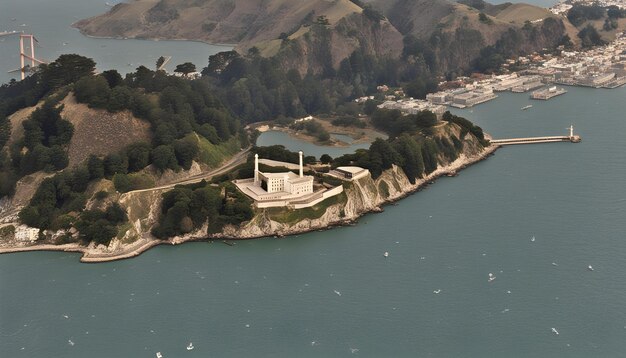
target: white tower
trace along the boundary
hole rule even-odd
[[[257,184],[258,184],[259,180],[259,155],[257,154],[255,154],[255,159],[254,178],[254,183]]]
[[[301,151],[299,151],[299,175],[301,179],[303,176],[303,152]]]

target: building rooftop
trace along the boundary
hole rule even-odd
[[[292,172],[272,173],[259,172],[259,173],[267,178],[284,178],[286,177],[290,179],[294,179],[298,178],[298,175]]]
[[[338,167],[335,169],[350,173],[355,174],[357,174],[365,170],[365,169],[360,167],[354,166],[341,166],[343,167]]]

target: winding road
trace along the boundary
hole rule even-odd
[[[152,188],[130,191],[124,194],[124,196],[138,193],[154,191],[173,188],[177,185],[185,185],[197,183],[203,180],[210,180],[215,176],[223,174],[246,162],[248,153],[252,147],[247,148],[242,150],[221,166],[211,171],[195,175],[164,185]]]

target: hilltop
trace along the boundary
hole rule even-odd
[[[432,52],[432,56],[438,72],[462,71],[478,67],[473,62],[484,54],[485,48],[493,47],[507,56],[531,52],[554,47],[560,43],[567,32],[568,20],[552,14],[546,9],[531,5],[506,3],[499,5],[493,5],[481,0],[468,0],[456,2],[445,0],[370,0],[369,3],[384,14],[389,20],[405,37],[409,36],[415,38],[422,44],[418,47]]]
[[[139,0],[131,3],[118,4],[105,14],[77,22],[75,26],[87,35],[123,38],[157,38],[198,40],[213,43],[232,43],[239,54],[247,54],[251,49],[265,57],[277,58],[283,68],[296,69],[303,75],[310,71],[317,74],[338,70],[342,60],[347,58],[356,50],[376,58],[398,58],[406,54],[407,39],[415,38],[422,42],[419,48],[431,71],[439,73],[462,72],[471,69],[484,48],[504,43],[507,47],[502,52],[507,56],[530,52],[557,46],[567,33],[571,39],[576,39],[576,30],[565,18],[554,16],[546,9],[526,4],[510,4],[492,5],[481,0],[466,0],[461,3],[445,0],[371,0],[364,2],[357,0],[211,0],[203,2],[180,0]]]
[[[329,48],[325,55],[332,57],[331,62],[336,65],[358,47],[362,46],[377,57],[401,52],[402,38],[395,28],[385,21],[373,19],[351,0],[327,0],[211,0],[203,2],[192,2],[184,0],[139,0],[134,2],[118,4],[105,14],[77,22],[74,26],[86,35],[122,38],[146,38],[191,39],[214,43],[234,44],[237,52],[244,53],[256,46],[264,56],[275,56],[288,41],[298,43],[289,49],[290,59],[286,60],[294,66],[299,63],[303,74],[309,68],[322,68],[321,59],[310,58],[309,54],[320,52],[319,43],[324,42]]]

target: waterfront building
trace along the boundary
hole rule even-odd
[[[331,175],[337,177],[341,179],[352,181],[368,176],[370,174],[369,170],[360,167],[354,166],[343,166],[339,167],[328,173]]]
[[[557,86],[553,86],[546,89],[539,90],[532,92],[531,97],[532,99],[541,100],[547,100],[560,95],[567,93],[566,89],[555,87]]]
[[[460,108],[472,107],[472,106],[492,100],[498,97],[494,94],[492,89],[488,88],[480,88],[472,91],[460,94],[454,96],[452,106]]]

